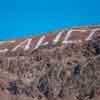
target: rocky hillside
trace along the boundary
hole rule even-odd
[[[41,36],[31,37],[4,42],[3,41],[0,45],[0,100],[100,100],[100,26],[89,26],[85,27],[73,28],[61,30],[55,32],[51,32],[45,35]]]

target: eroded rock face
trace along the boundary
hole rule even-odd
[[[77,44],[71,44],[66,47],[62,46],[56,46],[45,48],[40,48],[36,50],[33,52],[31,52],[27,55],[20,55],[11,53],[8,55],[9,51],[5,56],[1,55],[0,58],[0,100],[99,100],[100,98],[100,33],[98,33],[92,40],[81,42],[83,43]],[[19,51],[20,53],[23,51]]]

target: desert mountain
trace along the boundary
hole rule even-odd
[[[6,41],[1,41],[0,46],[0,100],[100,100],[100,26],[98,25],[99,26],[94,26],[78,27],[65,29],[56,31],[57,32],[50,32],[44,35],[27,37],[14,40]]]

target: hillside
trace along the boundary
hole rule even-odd
[[[55,32],[50,32],[45,35],[37,36],[32,36],[20,39],[13,40],[2,42],[4,41],[1,42],[0,47],[0,100],[100,100],[100,26],[88,26],[84,27],[79,27],[60,30],[59,30]]]

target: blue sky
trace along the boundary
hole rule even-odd
[[[100,24],[100,0],[0,0],[0,40],[5,40],[14,39],[20,37],[24,37],[32,35],[35,35],[43,33],[50,31],[52,31],[68,27],[77,26],[87,25],[91,25]]]

